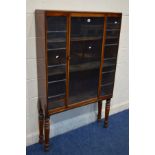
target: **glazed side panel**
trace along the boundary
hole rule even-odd
[[[101,81],[101,92],[100,96],[101,100],[105,95],[112,95],[113,97],[113,92],[115,80],[115,75],[117,63],[117,58],[119,47],[119,42],[121,27],[121,19],[122,15],[117,14],[120,16],[107,16],[106,22],[106,26],[104,29],[106,34],[105,36],[104,53],[104,59],[101,61],[103,61],[102,72],[100,75],[102,80]],[[118,21],[118,25],[117,23]]]

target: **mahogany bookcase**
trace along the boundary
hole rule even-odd
[[[101,121],[102,100],[106,100],[104,127],[108,127],[108,119],[110,107],[110,101],[113,95],[113,91],[118,50],[122,13],[94,12],[79,12],[61,11],[39,10],[35,10],[36,30],[37,63],[38,83],[38,102],[39,124],[39,142],[44,144],[45,151],[49,150],[49,132],[50,128],[49,119],[51,115],[75,108],[97,102],[98,104],[98,121]]]

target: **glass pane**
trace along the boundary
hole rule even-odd
[[[49,108],[55,108],[59,107],[64,106],[64,102],[66,85],[66,20],[67,22],[66,17],[60,17],[50,16],[52,17],[47,17],[48,29],[46,33],[47,33],[48,51],[48,101],[52,103],[49,104]]]
[[[107,59],[110,58],[108,59],[112,58],[116,58],[117,57],[118,47],[119,46],[105,46],[104,57],[104,59]]]
[[[107,29],[120,29],[121,22],[121,18],[119,17],[108,17],[107,20]]]
[[[113,92],[113,83],[107,83],[106,85],[102,86],[101,92],[101,96],[107,95],[111,95]]]
[[[113,93],[113,89],[114,83],[115,74],[117,58],[118,49],[119,39],[120,32],[121,18],[119,17],[109,17],[108,16],[107,21],[106,38],[104,54],[104,62],[102,72],[102,81],[101,94],[102,96],[107,95],[109,95]]]
[[[115,66],[112,66],[108,67],[104,67],[102,71],[102,78],[101,91],[102,89],[101,94],[102,96],[112,94],[114,82],[115,74]]]
[[[97,97],[98,84],[99,72],[99,67],[101,58],[102,40],[103,35],[104,19],[103,17],[73,17],[71,20],[71,37],[70,58],[70,68],[69,99],[69,104],[70,104]]]

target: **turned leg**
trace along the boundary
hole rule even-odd
[[[49,117],[47,117],[45,118],[44,127],[45,138],[44,147],[45,151],[48,151],[49,149],[49,129],[50,131],[49,127],[50,129]]]
[[[43,113],[39,113],[39,143],[42,144],[43,142],[43,129],[44,117]]]
[[[39,121],[39,143],[42,144],[43,142],[43,129],[44,117],[43,110],[42,110],[40,101],[38,101],[38,108],[39,118],[38,123]]]
[[[98,101],[98,121],[102,120],[101,119],[102,109],[102,101]]]
[[[104,127],[107,128],[108,126],[108,121],[110,108],[110,100],[112,99],[107,99],[106,101],[105,114]]]

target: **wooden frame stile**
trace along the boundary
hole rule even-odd
[[[46,71],[46,90],[47,102],[47,106],[45,110],[45,114],[44,127],[45,140],[44,145],[44,150],[47,151],[49,150],[49,140],[50,124],[50,115],[48,113],[48,105],[49,107],[48,98],[48,47],[47,40],[48,42],[47,35],[48,26],[47,21],[47,15],[45,12],[45,55]]]
[[[67,61],[66,70],[66,90],[65,105],[67,109],[68,106],[69,92],[69,78],[70,64],[70,39],[71,25],[71,17],[69,13],[67,15],[67,29],[66,44],[67,42],[66,47],[66,63]]]
[[[98,121],[102,120],[101,119],[102,109],[102,99],[100,99],[101,94],[101,90],[102,76],[102,68],[104,61],[104,50],[105,46],[106,34],[106,22],[107,18],[108,17],[104,16],[104,21],[103,36],[102,47],[101,58],[100,69],[99,74],[99,78],[98,93]]]
[[[106,21],[107,17],[105,15],[104,18],[104,23],[103,36],[102,46],[101,59],[100,67],[99,76],[99,80],[98,93],[98,99],[101,95],[101,89],[102,75],[102,68],[104,61],[104,50],[105,46],[106,34]]]
[[[48,30],[47,17],[46,12],[45,14],[45,18],[44,16],[45,20],[45,56],[46,70],[46,90],[47,98],[46,96],[47,100],[47,104],[46,113],[48,116],[48,49],[47,40],[48,42],[47,36],[47,32],[46,31]]]

